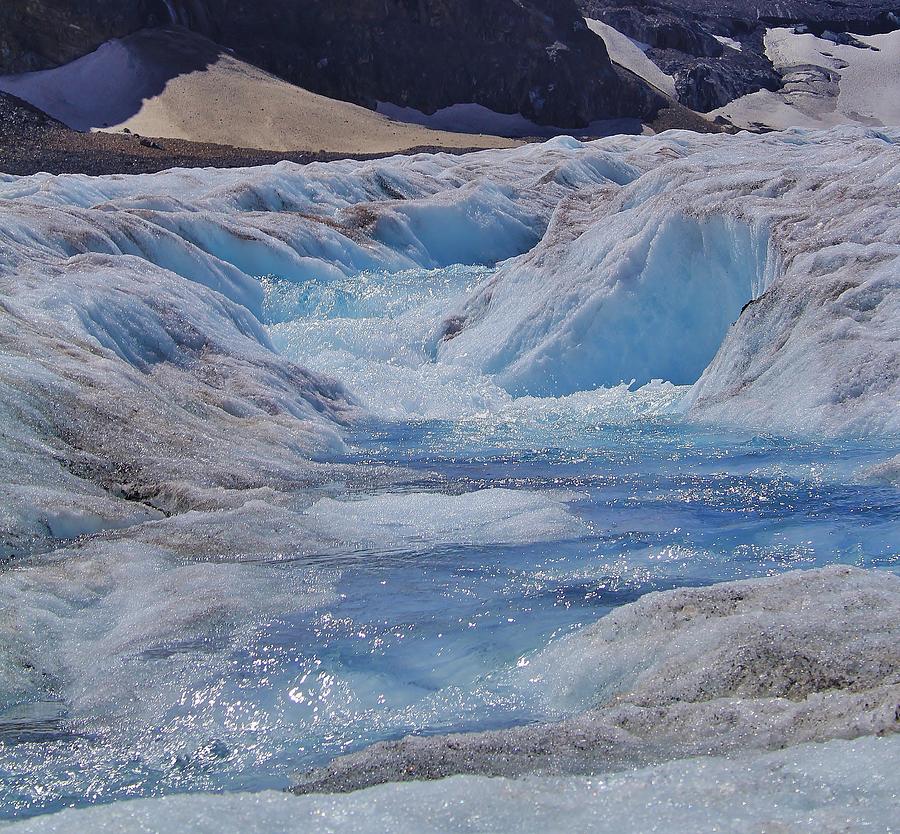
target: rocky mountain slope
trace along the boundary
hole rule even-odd
[[[795,2],[749,2],[745,0],[718,0],[714,4],[696,0],[577,0],[585,16],[602,21],[645,45],[649,57],[668,74],[674,75],[679,101],[700,112],[709,112],[740,96],[763,89],[776,90],[782,86],[782,78],[765,55],[763,40],[767,27],[802,25],[816,34],[833,33],[841,40],[846,39],[845,33],[876,34],[900,28],[900,21],[893,12],[894,4],[881,0],[850,0],[846,2],[802,0]]]
[[[475,0],[341,0],[304,3],[282,0],[249,3],[238,0],[91,0],[76,5],[59,0],[9,0],[0,11],[0,73],[22,72],[62,64],[96,49],[102,42],[148,27],[176,22],[234,50],[239,56],[287,80],[318,93],[373,107],[380,100],[429,112],[458,102],[473,102],[499,112],[518,112],[538,123],[578,127],[600,118],[652,117],[663,101],[636,78],[613,68],[602,41],[589,32],[573,0],[498,0],[488,4]]]
[[[392,120],[360,106],[316,94],[278,78],[238,58],[206,38],[174,25],[144,30],[103,44],[99,49],[60,68],[0,78],[0,89],[23,99],[77,131],[105,130],[236,147],[262,148],[284,152],[324,150],[339,153],[391,153],[425,146],[446,148],[507,147],[515,143],[498,137],[434,131]]]

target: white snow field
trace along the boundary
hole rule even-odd
[[[857,45],[836,43],[808,32],[800,33],[791,28],[768,29],[765,38],[766,55],[783,78],[784,87],[776,92],[763,90],[739,98],[708,115],[725,117],[738,127],[782,129],[793,127],[818,128],[850,123],[878,126],[900,124],[900,31],[868,36],[853,35]]]
[[[0,820],[46,813],[9,831],[272,830],[545,830],[563,813],[581,830],[660,830],[887,828],[896,805],[897,741],[873,736],[897,731],[897,434],[900,429],[900,132],[856,127],[761,136],[619,136],[584,144],[568,137],[507,150],[231,170],[175,170],[147,176],[0,176]],[[328,798],[246,793],[264,788],[341,783],[347,762],[364,761],[349,787],[398,778],[397,756],[435,777],[456,774],[459,755],[484,765],[468,777]],[[873,570],[832,568],[750,583],[643,596],[651,590],[822,567],[837,561]],[[62,809],[134,798],[149,801],[80,810]],[[419,730],[425,737],[379,746]]]

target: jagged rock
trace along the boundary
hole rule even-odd
[[[679,102],[702,113],[714,110],[741,96],[764,89],[774,91],[782,87],[783,81],[764,53],[763,36],[767,27],[801,25],[807,30],[828,37],[838,43],[849,43],[851,36],[846,33],[872,34],[897,29],[900,21],[892,12],[891,3],[880,0],[860,0],[843,3],[809,0],[784,3],[751,3],[746,0],[721,0],[711,3],[694,0],[653,0],[637,3],[620,0],[577,0],[585,16],[600,20],[647,46],[647,54],[664,72],[675,77]]]
[[[781,85],[778,73],[753,61],[745,61],[738,67],[725,61],[702,61],[685,70],[676,71],[675,80],[679,101],[688,107],[701,113],[708,113],[749,92],[764,89],[776,91]]]

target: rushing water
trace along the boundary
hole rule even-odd
[[[335,534],[370,544],[279,564],[280,571],[329,576],[335,596],[322,606],[253,623],[240,647],[204,667],[163,713],[159,727],[126,726],[101,736],[65,723],[65,706],[45,702],[0,719],[0,776],[10,787],[0,798],[0,815],[7,817],[166,791],[285,787],[294,773],[381,739],[424,733],[499,727],[556,716],[563,710],[528,680],[528,657],[548,642],[651,590],[701,584],[839,562],[896,569],[900,563],[900,491],[862,482],[857,472],[897,451],[893,443],[779,437],[687,425],[677,415],[680,390],[664,383],[577,394],[562,399],[514,399],[468,367],[435,362],[435,335],[440,313],[484,275],[484,270],[455,268],[390,276],[365,274],[331,286],[267,282],[271,337],[280,350],[315,369],[340,378],[373,416],[350,434],[347,462],[395,464],[412,474],[369,494],[318,503],[319,521]],[[223,655],[213,636],[207,645],[167,649]],[[164,677],[167,653],[146,658]]]

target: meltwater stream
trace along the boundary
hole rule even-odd
[[[284,788],[294,774],[379,740],[424,733],[496,728],[564,715],[568,706],[554,702],[550,689],[529,678],[529,657],[553,640],[650,591],[837,563],[895,568],[900,564],[900,491],[860,481],[859,470],[896,452],[890,443],[785,438],[689,426],[677,416],[682,390],[665,383],[578,393],[560,399],[514,398],[464,364],[439,362],[436,339],[440,315],[487,273],[484,269],[454,267],[438,271],[359,275],[339,283],[302,285],[265,278],[270,335],[277,349],[312,368],[339,378],[373,417],[350,433],[347,462],[388,464],[406,469],[401,488],[391,481],[364,493],[322,498],[306,512],[321,531],[351,546],[277,564],[280,571],[334,587],[321,604],[249,624],[237,650],[217,644],[214,635],[202,645],[172,646],[146,657],[161,685],[168,657],[191,651],[202,660],[178,688],[159,687],[159,725],[135,723],[102,733],[66,722],[65,704],[37,703],[20,715],[1,716],[0,779],[9,787],[0,798],[0,817],[10,818],[116,799],[182,791]]]

